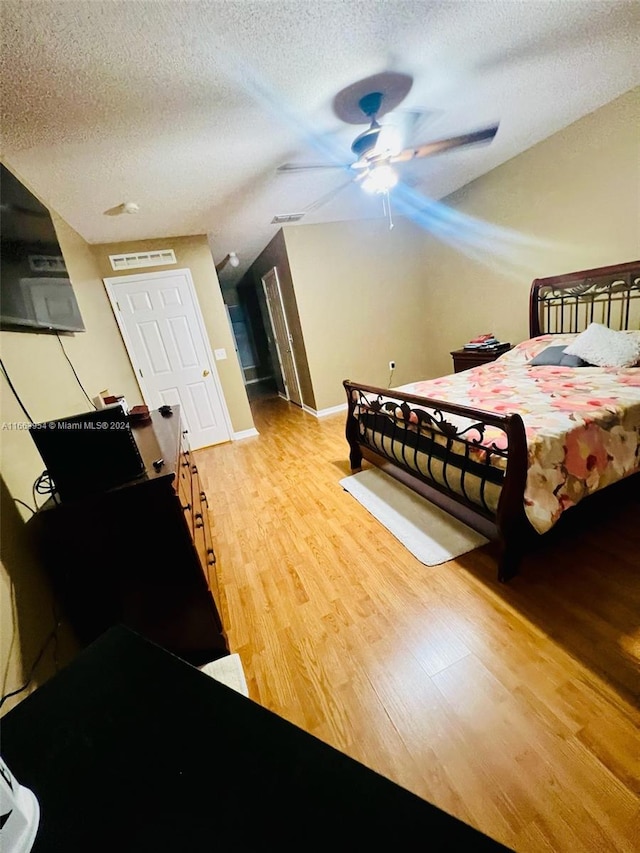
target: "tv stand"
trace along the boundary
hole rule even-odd
[[[153,411],[149,422],[131,427],[147,471],[143,476],[112,489],[87,495],[84,499],[57,503],[52,497],[27,524],[31,528],[44,565],[49,572],[63,608],[81,644],[88,645],[112,625],[123,623],[196,667],[230,653],[222,621],[214,551],[209,527],[207,499],[188,445],[188,437],[181,422],[179,407],[173,406],[171,415]]]

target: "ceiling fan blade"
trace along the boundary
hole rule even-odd
[[[277,168],[277,172],[295,172],[326,169],[345,169],[349,168],[349,164],[305,164],[285,163]]]
[[[347,181],[333,188],[314,202],[306,207],[304,210],[305,213],[309,213],[315,211],[328,202],[344,189],[356,180],[358,176],[351,178]]]
[[[477,131],[412,147],[407,148],[390,158],[391,163],[407,162],[413,159],[431,156],[450,150],[478,143],[489,143],[496,135],[499,125],[495,124],[482,130]]]

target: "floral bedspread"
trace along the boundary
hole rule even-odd
[[[569,344],[576,335],[543,335],[523,342],[491,363],[445,377],[408,384],[396,390],[501,413],[519,413],[524,421],[528,446],[528,473],[524,498],[527,517],[538,532],[543,533],[553,526],[564,510],[576,504],[584,497],[640,469],[640,366],[624,368],[529,366],[528,362],[547,346]],[[483,443],[506,441],[504,433],[487,431]]]

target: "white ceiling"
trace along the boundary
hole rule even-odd
[[[237,280],[279,229],[270,223],[274,215],[302,211],[350,178],[347,169],[283,175],[275,170],[285,162],[353,162],[349,144],[365,126],[345,124],[332,111],[333,98],[343,87],[389,69],[413,75],[414,83],[401,108],[427,111],[407,142],[420,143],[473,130],[499,120],[499,131],[491,145],[453,151],[398,167],[404,179],[427,197],[441,198],[640,83],[640,3],[611,0],[309,0],[44,0],[1,0],[2,45],[0,58],[3,161],[90,243],[207,233],[216,264],[233,250],[241,257],[239,268],[226,267],[220,279],[229,285]],[[304,223],[382,216],[381,200],[352,184],[304,217]],[[138,215],[112,215],[127,200],[139,204]]]

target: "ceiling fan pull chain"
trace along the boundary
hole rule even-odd
[[[389,230],[393,230],[394,226],[392,215],[389,190],[387,190],[382,193],[383,205],[383,211],[385,215],[388,215],[389,225]]]

